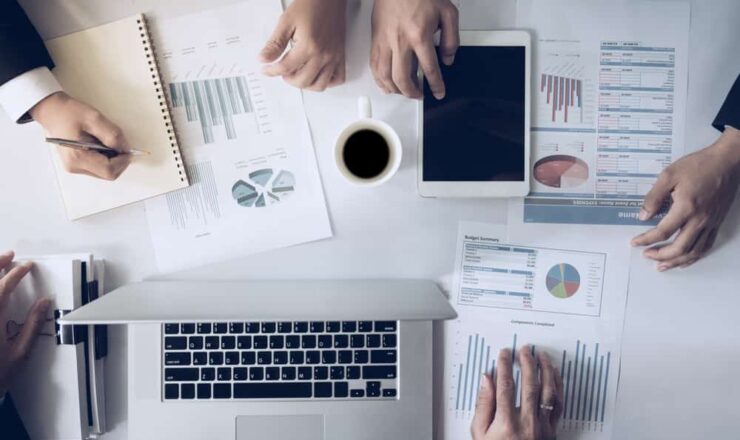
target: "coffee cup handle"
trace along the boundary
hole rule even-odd
[[[361,119],[368,119],[372,118],[372,109],[370,99],[368,96],[362,96],[358,98],[358,117]]]

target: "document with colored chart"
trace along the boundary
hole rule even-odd
[[[662,170],[683,153],[688,67],[689,4],[679,2],[616,2],[597,0],[519,0],[517,15],[518,27],[530,30],[533,34],[531,195],[522,202],[516,203],[516,217],[526,223],[552,223],[630,225],[642,224],[637,218],[642,201]]]
[[[190,187],[147,202],[147,213],[159,271],[169,272],[221,261],[249,254],[330,237],[332,232],[300,91],[287,85],[279,78],[269,78],[261,74],[258,54],[282,11],[280,2],[252,0],[195,14],[155,21],[151,24],[163,85],[191,183]],[[249,17],[261,17],[257,20],[244,21]]]
[[[505,226],[463,222],[459,228],[454,280],[450,299],[458,313],[457,320],[445,323],[444,334],[445,355],[443,395],[439,430],[446,439],[468,439],[482,373],[495,373],[500,349],[509,348],[514,355],[525,345],[549,354],[559,371],[564,383],[563,410],[558,435],[560,439],[611,439],[617,391],[622,331],[628,286],[629,250],[603,248],[595,249],[563,242],[557,237],[532,243],[508,237]],[[521,404],[521,373],[515,363],[516,403]]]

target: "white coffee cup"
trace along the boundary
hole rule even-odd
[[[402,156],[402,146],[399,136],[389,124],[372,117],[372,113],[370,100],[367,96],[363,96],[358,99],[358,119],[350,124],[340,132],[335,145],[335,161],[340,174],[353,184],[364,186],[377,186],[389,180],[399,169]],[[353,173],[346,165],[344,152],[348,141],[352,135],[363,130],[369,130],[381,135],[388,147],[389,153],[387,164],[383,170],[378,174],[368,178],[361,177]]]

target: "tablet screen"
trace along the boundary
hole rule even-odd
[[[423,166],[423,180],[445,182],[483,182],[487,181],[522,182],[525,177],[525,47],[498,46],[494,47],[476,46],[459,47],[452,67],[440,65],[446,88],[446,97],[440,102],[433,97],[426,81],[424,81]]]

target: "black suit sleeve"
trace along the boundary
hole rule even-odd
[[[721,131],[724,131],[725,126],[732,126],[732,127],[740,130],[740,74],[739,74],[723,105],[713,123],[714,127]]]
[[[16,0],[0,0],[0,85],[32,69],[44,66],[52,68],[53,63],[46,49],[42,40]]]
[[[0,438],[11,440],[29,440],[29,437],[22,422],[19,417],[10,395],[6,395],[4,403],[0,407]]]

